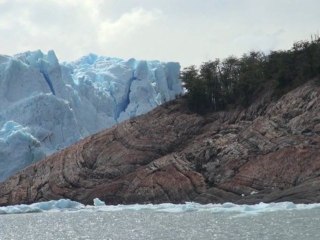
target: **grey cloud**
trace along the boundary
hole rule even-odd
[[[185,66],[191,64],[198,64],[210,58],[223,57],[234,54],[239,56],[252,49],[260,49],[266,51],[274,49],[289,48],[294,41],[306,38],[311,34],[319,31],[320,14],[317,12],[320,7],[320,1],[316,0],[189,0],[110,0],[106,1],[98,0],[46,0],[0,0],[0,53],[7,54],[12,54],[22,51],[42,48],[44,50],[55,49],[60,59],[71,60],[89,52],[126,58],[134,57],[142,59],[154,59],[179,61]]]

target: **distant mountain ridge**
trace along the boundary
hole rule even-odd
[[[0,55],[0,181],[5,179],[12,174],[30,164],[39,160],[45,156],[68,146],[84,137],[97,132],[129,118],[142,114],[167,101],[174,99],[177,94],[182,94],[182,87],[179,79],[180,67],[178,63],[164,63],[157,61],[141,61],[133,59],[125,60],[100,56],[92,54],[83,57],[76,61],[67,63],[60,63],[53,50],[45,54],[39,50],[22,53],[12,56]]]

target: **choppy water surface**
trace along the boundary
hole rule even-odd
[[[7,240],[15,239],[32,240],[86,239],[103,240],[112,239],[116,240],[123,239],[217,239],[280,239],[284,240],[299,239],[320,239],[320,205],[303,205],[299,206],[287,203],[280,205],[257,205],[252,207],[248,206],[226,205],[213,206],[183,205],[165,205],[159,206],[138,205],[126,207],[86,207],[75,209],[41,212],[37,213],[3,214],[4,210],[0,216],[0,240]]]

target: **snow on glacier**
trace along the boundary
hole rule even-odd
[[[103,57],[94,54],[90,54],[72,62],[60,63],[53,50],[45,54],[39,50],[19,54],[12,56],[0,55],[0,127],[1,131],[0,140],[0,182],[17,171],[49,154],[66,147],[84,137],[97,132],[129,118],[140,115],[167,101],[174,99],[177,95],[182,93],[182,86],[179,78],[180,66],[177,62],[165,63],[157,61],[141,61],[134,59],[125,60],[117,58]]]

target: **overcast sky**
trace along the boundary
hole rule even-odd
[[[164,61],[178,61],[184,66],[201,63],[210,59],[227,57],[232,54],[238,56],[251,50],[261,50],[265,51],[290,48],[293,42],[298,40],[307,39],[313,34],[320,32],[320,0],[0,0],[0,54],[13,54],[29,50],[39,49],[46,51],[54,49],[60,61],[67,61],[74,60],[89,53],[96,53],[100,55],[128,58],[134,57],[138,59],[156,59]]]

